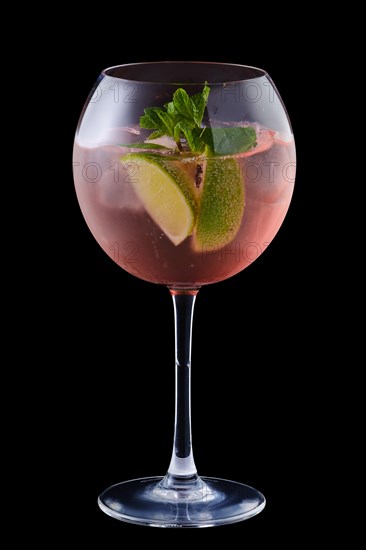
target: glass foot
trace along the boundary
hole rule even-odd
[[[157,527],[208,527],[238,522],[248,519],[262,511],[266,502],[263,494],[251,487],[240,483],[217,478],[201,477],[195,476],[191,483],[184,482],[180,487],[176,482],[170,483],[169,476],[164,478],[160,477],[153,477],[137,479],[120,483],[112,486],[107,489],[99,496],[98,501],[99,506],[106,514],[119,520],[136,524]]]

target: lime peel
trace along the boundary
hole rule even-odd
[[[211,157],[206,160],[204,183],[193,241],[193,247],[196,252],[209,249],[220,249],[234,239],[239,230],[244,212],[245,200],[244,179],[237,161],[232,158],[217,158]]]
[[[136,193],[150,216],[174,245],[178,245],[186,239],[193,231],[196,219],[197,207],[195,198],[188,179],[183,171],[173,165],[171,160],[166,161],[159,155],[140,153],[131,153],[121,157],[120,161],[124,163],[135,163],[136,171],[130,181]]]

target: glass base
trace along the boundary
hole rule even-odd
[[[168,474],[165,478],[159,477],[153,477],[137,479],[120,483],[112,486],[105,490],[98,498],[99,507],[108,515],[119,520],[140,525],[169,528],[178,527],[194,528],[199,527],[208,527],[238,522],[248,519],[262,511],[266,502],[263,494],[251,487],[240,483],[216,478],[194,476],[191,483],[184,482],[180,486],[175,479],[172,484]]]

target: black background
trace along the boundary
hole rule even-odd
[[[262,547],[273,542],[291,545],[306,533],[302,510],[312,502],[303,475],[311,454],[308,447],[310,434],[305,413],[307,404],[305,367],[307,355],[311,358],[307,333],[300,326],[309,306],[307,288],[298,281],[308,278],[313,244],[304,227],[309,224],[306,169],[306,110],[301,95],[305,63],[299,52],[297,62],[290,61],[287,52],[302,40],[291,25],[284,25],[276,40],[276,26],[258,29],[258,16],[237,21],[235,30],[229,17],[222,17],[222,7],[217,10],[216,29],[199,21],[187,38],[187,27],[181,21],[172,36],[152,30],[148,20],[155,15],[142,10],[103,28],[96,11],[92,22],[72,20],[67,37],[73,51],[54,55],[62,69],[55,81],[64,83],[58,101],[62,123],[59,134],[61,141],[56,176],[59,181],[56,212],[51,215],[53,252],[46,276],[53,286],[51,310],[59,328],[49,337],[62,366],[50,380],[49,401],[59,405],[56,423],[55,456],[62,459],[63,491],[67,503],[62,511],[63,534],[82,544],[90,540],[106,546],[121,544],[131,532],[136,543],[148,534],[151,543],[178,540],[174,530],[148,529],[118,522],[101,513],[96,504],[97,495],[110,484],[137,477],[164,474],[169,464],[173,434],[174,382],[174,353],[173,310],[168,290],[139,280],[124,272],[105,255],[89,232],[79,208],[73,186],[71,166],[72,144],[78,118],[88,93],[103,67],[138,61],[195,59],[248,64],[266,69],[277,86],[287,108],[294,129],[298,155],[298,169],[293,202],[280,231],[265,253],[243,272],[230,280],[201,289],[197,299],[193,334],[192,389],[193,439],[196,464],[201,474],[237,480],[259,488],[268,499],[264,512],[249,521],[217,529],[184,531],[185,541],[224,540],[238,534],[244,542]],[[59,387],[64,394],[58,404]]]

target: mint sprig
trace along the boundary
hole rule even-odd
[[[174,92],[172,101],[164,105],[164,108],[157,107],[144,109],[144,114],[140,119],[140,124],[141,128],[155,130],[149,135],[148,139],[155,139],[165,135],[173,138],[179,150],[183,150],[181,139],[185,138],[192,152],[202,152],[205,147],[205,143],[201,140],[197,140],[197,136],[193,134],[193,130],[197,130],[202,131],[201,125],[210,90],[209,86],[205,86],[202,92],[194,95],[190,97],[184,89],[180,88]]]
[[[192,153],[201,153],[206,150],[209,155],[229,155],[247,151],[256,145],[256,133],[253,127],[234,127],[220,128],[202,127],[202,122],[210,91],[206,84],[201,92],[190,97],[182,87],[174,92],[172,101],[164,105],[164,108],[156,107],[144,109],[144,115],[140,117],[140,128],[155,130],[148,136],[149,141],[164,136],[168,136],[173,138],[179,151],[183,151],[182,141],[183,137]]]

